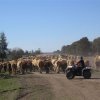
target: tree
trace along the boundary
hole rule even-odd
[[[62,47],[61,52],[64,53],[76,55],[90,55],[92,51],[92,42],[89,41],[87,37],[84,37],[79,40],[74,42],[70,45],[64,46]]]
[[[25,56],[28,56],[29,55],[29,51],[27,49],[24,53]]]
[[[24,55],[24,51],[20,48],[14,48],[14,49],[10,51],[11,59],[15,59],[15,60],[22,57]]]
[[[78,47],[77,45],[80,56],[81,55],[89,55],[87,54],[91,51],[90,48],[91,50],[91,46],[90,42],[87,37],[84,37],[78,41]]]
[[[1,32],[3,33],[0,33],[0,60],[3,62],[6,57],[7,59],[7,45],[8,45],[6,41],[7,41],[5,34],[6,33]]]
[[[93,45],[93,50],[96,54],[100,54],[100,37],[99,37],[95,39],[94,38]]]
[[[29,51],[27,49],[24,53],[25,56],[33,56],[34,55],[34,51],[33,50]]]
[[[38,50],[37,50],[33,53],[35,54],[38,55],[36,54],[41,54],[41,49],[39,47]]]
[[[59,54],[62,52],[60,50],[57,50],[52,53]]]
[[[68,47],[64,46],[61,48],[61,51],[63,54],[66,53],[66,48]]]

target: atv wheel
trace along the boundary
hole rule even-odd
[[[83,77],[86,79],[90,79],[91,77],[91,72],[89,71],[84,71],[83,73]]]
[[[73,72],[70,71],[69,70],[66,74],[67,79],[73,79],[75,76]]]

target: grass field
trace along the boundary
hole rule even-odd
[[[25,96],[29,95],[29,100],[39,100],[40,98],[46,100],[51,100],[52,96],[52,94],[48,85],[45,85],[45,83],[41,85],[42,79],[40,77],[35,80],[34,79],[34,78],[36,79],[35,77],[34,76],[32,80],[32,78],[30,78],[31,80],[26,81],[28,82],[24,82],[28,79],[27,78],[26,76],[30,76],[28,75],[19,76],[19,75],[15,77],[16,76],[11,77],[7,74],[0,74],[0,76],[3,76],[1,77],[0,78],[0,100],[19,100]],[[39,79],[41,82],[37,81],[39,82],[36,81]],[[31,95],[31,99],[30,97]]]
[[[21,87],[20,82],[19,84],[18,78],[12,77],[10,77],[6,74],[1,74],[0,76],[2,76],[0,79],[0,100],[15,100],[18,93]]]

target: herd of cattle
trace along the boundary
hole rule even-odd
[[[97,68],[100,68],[100,56],[97,55],[94,59],[95,60],[95,64]]]
[[[35,56],[20,58],[16,60],[1,62],[0,63],[0,73],[3,72],[9,72],[10,75],[13,74],[15,75],[19,73],[20,74],[24,74],[28,72],[37,71],[41,73],[44,71],[47,73],[49,73],[49,71],[54,71],[56,73],[65,72],[65,68],[66,70],[67,66],[71,66],[77,63],[80,59],[80,57],[78,56],[67,55],[65,56],[58,55],[54,56],[55,55],[49,56],[45,56],[37,55],[39,56]],[[100,56],[96,56],[95,61],[96,66],[100,66]],[[85,64],[86,66],[90,66],[89,61],[90,60],[85,60]]]

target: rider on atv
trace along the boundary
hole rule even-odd
[[[84,57],[80,57],[80,61],[78,61],[76,65],[78,66],[76,67],[80,67],[84,68],[85,66],[85,64],[83,58]]]
[[[68,79],[72,79],[76,76],[82,76],[86,79],[92,78],[91,77],[91,69],[90,68],[86,68],[89,66],[85,66],[85,64],[82,56],[80,59],[81,60],[76,63],[78,64],[71,66],[73,67],[68,67],[66,71],[66,76]]]

